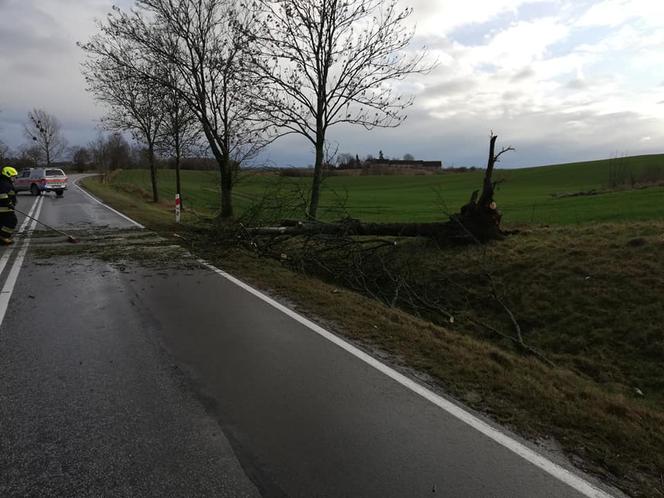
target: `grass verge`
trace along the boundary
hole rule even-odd
[[[460,320],[453,329],[433,317],[418,318],[404,310],[386,306],[331,282],[291,271],[278,262],[263,259],[219,241],[213,233],[170,224],[171,214],[167,206],[156,206],[107,185],[87,179],[85,186],[121,211],[165,235],[184,234],[193,252],[260,288],[289,299],[302,312],[324,322],[327,327],[369,349],[388,354],[393,364],[420,372],[447,393],[533,440],[555,440],[575,464],[636,496],[664,496],[664,403],[663,394],[661,306],[664,290],[658,277],[664,270],[664,226],[660,223],[531,229],[481,254],[476,248],[435,252],[419,240],[403,246],[410,259],[421,262],[421,270],[430,280],[442,282],[439,291],[445,292],[443,267],[455,269],[468,288],[482,294],[476,259],[489,260],[502,291],[525,325],[526,340],[544,351],[558,366],[550,367],[535,359],[522,356],[503,343],[483,335]],[[456,305],[458,314],[483,314],[482,318],[500,326],[501,317],[494,308],[473,304],[476,300],[468,299]]]

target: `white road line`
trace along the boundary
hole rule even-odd
[[[31,222],[28,229],[26,238],[23,241],[18,254],[10,270],[4,285],[0,294],[0,326],[2,326],[11,297],[30,243],[30,236],[36,227],[37,221],[26,218],[22,227],[23,229],[27,220]],[[37,205],[34,217],[38,219],[43,203],[43,198],[41,195],[35,204]],[[33,214],[31,209],[29,214]]]
[[[90,198],[126,220],[130,222],[139,228],[144,229],[146,228],[141,224],[122,213],[109,206],[94,196],[78,185],[78,181],[81,179],[77,179],[73,184],[83,193]]]
[[[0,259],[0,275],[1,275],[16,247],[16,243],[14,245],[7,247],[4,253]],[[31,220],[26,216],[25,219],[16,233],[17,234],[21,234],[25,229],[27,225]],[[32,216],[35,209],[41,197],[39,197],[32,205],[28,213],[29,216]]]
[[[481,433],[574,489],[585,496],[596,498],[610,498],[611,495],[589,482],[493,427],[459,406],[440,396],[372,357],[366,353],[323,328],[238,279],[199,258],[199,263],[267,303],[359,359],[440,408]]]

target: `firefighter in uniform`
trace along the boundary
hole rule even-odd
[[[17,224],[17,218],[14,209],[16,202],[16,193],[14,189],[13,180],[17,175],[17,171],[12,167],[6,166],[1,168],[0,173],[0,244],[7,245],[13,243],[12,237]]]

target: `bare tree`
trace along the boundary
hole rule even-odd
[[[35,167],[39,165],[43,158],[43,150],[37,145],[28,143],[23,145],[20,149],[19,160],[22,167]]]
[[[98,133],[97,137],[93,140],[89,142],[87,147],[90,152],[92,164],[98,171],[106,173],[107,169],[107,152],[105,138],[101,133]],[[105,179],[104,175],[101,179]]]
[[[121,133],[115,132],[106,137],[100,133],[94,140],[89,143],[87,148],[90,154],[93,165],[100,171],[106,173],[122,167],[128,167],[131,162],[131,150],[129,145]]]
[[[177,89],[182,85],[178,80],[178,73],[171,69],[170,74],[171,82],[167,87],[164,103],[166,112],[164,126],[159,141],[160,148],[171,156],[174,162],[176,177],[176,192],[180,199],[180,206],[184,209],[184,202],[182,197],[181,174],[180,168],[183,155],[189,153],[200,144],[202,136],[201,126],[196,116],[183,98],[181,94]]]
[[[78,172],[83,172],[91,161],[91,154],[88,148],[81,146],[76,146],[72,148],[71,153],[72,161],[75,168]]]
[[[0,162],[4,162],[9,155],[10,151],[10,149],[0,138]],[[2,112],[1,108],[0,110],[0,114]],[[2,167],[1,164],[0,167]]]
[[[132,164],[132,148],[123,135],[118,132],[113,132],[105,139],[105,148],[108,164],[108,168],[112,171],[124,167],[130,167]]]
[[[175,90],[197,118],[220,170],[220,190],[221,218],[233,216],[231,194],[236,166],[256,154],[267,142],[265,125],[257,116],[247,91],[257,84],[251,80],[248,70],[250,42],[246,27],[252,18],[243,5],[225,0],[137,0],[135,9],[128,13],[116,7],[100,27],[100,34],[82,47],[91,54],[112,58],[116,63],[136,72],[142,72],[142,77],[153,84]],[[128,42],[138,47],[143,55],[151,61],[150,67],[170,68],[177,73],[177,85],[173,86],[173,80],[168,71],[153,72],[137,66],[134,59],[122,46]]]
[[[98,101],[106,105],[108,109],[106,116],[102,120],[104,127],[110,130],[129,131],[135,140],[146,145],[151,178],[153,202],[159,202],[156,167],[156,145],[165,117],[164,104],[165,93],[163,88],[153,84],[141,76],[152,70],[137,48],[125,44],[124,49],[135,62],[137,70],[118,63],[114,58],[100,54],[87,60],[82,67],[88,84],[88,89]]]
[[[336,160],[336,164],[339,166],[347,166],[353,164],[355,158],[356,157],[349,153],[342,153],[337,155]]]
[[[9,156],[10,152],[10,148],[5,142],[0,139],[0,162],[4,162]],[[0,114],[2,112],[1,108],[0,110]],[[3,166],[1,165],[0,165],[1,168]]]
[[[402,79],[410,74],[428,71],[433,66],[424,64],[424,53],[408,54],[404,51],[414,34],[404,23],[413,10],[397,8],[397,1],[369,0],[258,0],[261,24],[251,28],[260,54],[254,60],[261,81],[254,98],[271,121],[284,135],[293,133],[305,136],[315,148],[315,167],[308,213],[314,219],[318,210],[327,131],[332,126],[343,123],[361,125],[367,129],[398,126],[405,118],[403,112],[413,101],[395,94],[389,82]]]
[[[10,152],[10,148],[1,140],[0,141],[0,163],[3,163],[9,156]],[[2,167],[1,164],[0,167]]]
[[[67,143],[62,133],[60,122],[55,117],[40,109],[35,109],[28,113],[28,122],[24,127],[24,135],[33,142],[40,152],[39,160],[45,161],[47,168],[55,160],[59,159],[67,147]]]

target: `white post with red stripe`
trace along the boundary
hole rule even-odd
[[[176,194],[175,197],[175,219],[176,223],[180,223],[181,213],[181,205],[180,194]]]

